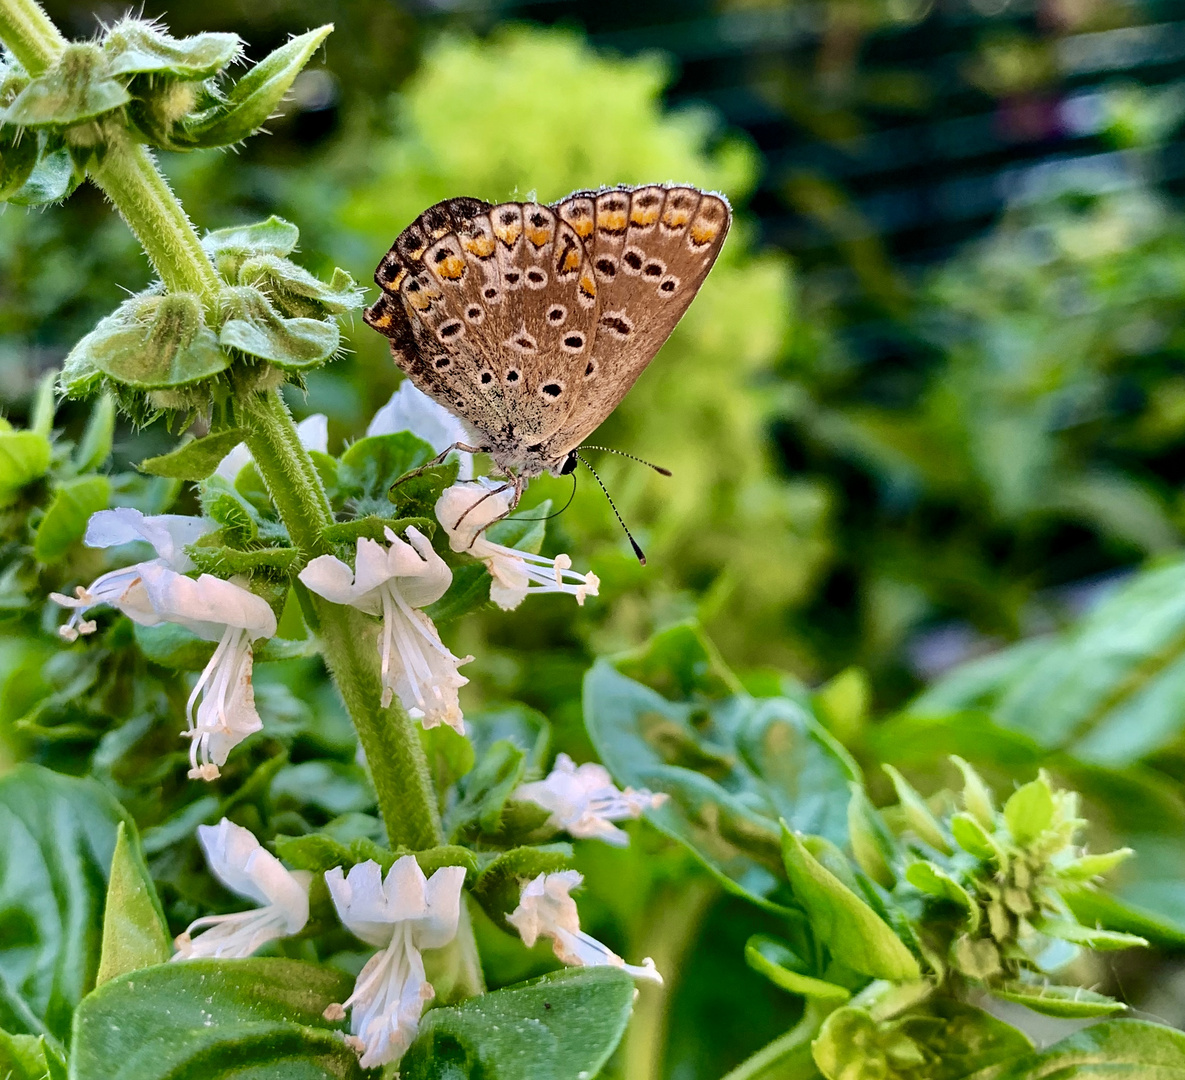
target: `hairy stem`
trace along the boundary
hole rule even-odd
[[[0,39],[30,75],[36,77],[52,66],[67,42],[35,0],[0,0]]]
[[[120,133],[120,138],[112,138],[101,163],[90,166],[90,177],[109,199],[133,232],[169,292],[192,292],[201,296],[207,308],[213,305],[219,284],[215,269],[202,248],[194,227],[146,147],[133,143]]]
[[[421,850],[444,841],[436,799],[426,758],[415,723],[396,702],[383,709],[373,621],[351,608],[312,597],[319,620],[323,655],[355,725],[368,762],[391,845]],[[249,431],[247,443],[282,520],[305,559],[328,552],[321,530],[333,522],[330,507],[315,466],[300,442],[290,414],[277,390],[251,397],[240,413]]]

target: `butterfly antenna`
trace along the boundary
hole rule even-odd
[[[607,452],[623,456],[637,462],[645,465],[662,475],[668,477],[672,476],[672,471],[629,453],[617,449],[601,446],[585,445],[581,446],[581,449]]]
[[[544,517],[538,517],[532,518],[517,516],[511,519],[517,521],[546,521],[556,517],[566,511],[573,501],[576,491],[576,480],[574,472],[572,475],[572,489],[567,501],[560,509]]]
[[[628,538],[633,550],[641,565],[646,566],[646,558],[642,550],[631,534],[603,482],[593,467],[584,458],[577,454],[577,459],[589,469],[603,492],[620,525]]]

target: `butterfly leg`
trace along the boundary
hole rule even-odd
[[[499,494],[514,486],[508,482],[486,492],[466,509],[458,519],[450,531],[454,531],[459,528],[464,519],[479,505],[492,496]],[[514,505],[513,503],[511,508],[490,522],[474,536],[469,547],[476,541],[477,535],[491,524],[507,516]]]
[[[475,447],[459,442],[455,442],[425,464],[410,471],[396,481],[390,489],[393,490],[405,482],[419,476],[427,470],[443,463],[450,453],[457,451],[473,454],[489,452],[489,448]]]

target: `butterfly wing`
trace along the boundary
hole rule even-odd
[[[518,465],[562,424],[572,409],[578,377],[587,365],[594,337],[597,307],[595,280],[579,235],[550,208],[533,203],[466,206],[464,215],[455,214],[452,202],[444,204],[447,228],[433,229],[427,213],[400,236],[390,254],[399,268],[393,275],[379,270],[385,298],[367,313],[367,322],[391,336],[394,359],[420,388],[480,431],[502,465]],[[377,325],[395,308],[386,328]]]
[[[704,281],[722,247],[731,222],[730,206],[723,197],[684,186],[646,186],[574,193],[554,206],[560,219],[568,223],[584,243],[595,274],[598,308],[595,339],[576,400],[564,423],[551,434],[544,449],[545,456],[556,460],[580,444],[616,407],[674,329]]]

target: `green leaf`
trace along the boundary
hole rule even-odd
[[[151,967],[105,983],[83,1001],[75,1017],[71,1080],[234,1080],[360,1080],[364,1076],[354,1052],[344,1044],[339,1025],[324,1021],[323,1012],[331,1004],[347,1000],[352,979],[328,968],[282,959],[194,960]]]
[[[456,1006],[430,1010],[421,1022],[419,1034],[400,1064],[401,1080],[578,1080],[590,1080],[599,1073],[622,1036],[632,1008],[635,988],[630,977],[611,966],[555,972],[531,982],[472,998]]]
[[[345,813],[367,811],[375,805],[375,795],[365,770],[354,762],[341,762],[321,759],[286,766],[277,773],[271,784],[271,795],[273,799],[289,805],[318,807],[334,817]]]
[[[116,411],[115,401],[112,395],[104,393],[93,406],[81,439],[73,455],[73,464],[76,471],[82,473],[97,469],[106,462],[112,450]]]
[[[34,554],[39,562],[49,564],[58,560],[68,553],[72,545],[83,539],[89,519],[93,513],[107,508],[110,497],[110,482],[104,476],[87,476],[65,481],[58,485],[43,518],[37,527],[34,540]]]
[[[921,796],[893,766],[886,764],[881,767],[890,776],[900,803],[903,816],[918,838],[935,849],[947,855],[951,854],[951,848],[941,826]]]
[[[1004,820],[1015,842],[1022,847],[1031,843],[1041,835],[1052,823],[1054,808],[1052,792],[1043,777],[1021,786],[1009,797],[1003,809]]]
[[[433,508],[443,491],[456,482],[459,469],[459,461],[453,460],[426,468],[421,472],[396,482],[389,490],[387,498],[401,510],[410,507],[422,507]],[[541,516],[545,516],[546,511]]]
[[[167,961],[171,953],[171,938],[159,900],[136,836],[122,821],[118,827],[116,844],[109,875],[104,914],[101,953],[96,985],[137,970]]]
[[[313,53],[333,29],[332,25],[326,25],[294,38],[273,52],[235,83],[223,101],[205,111],[186,118],[175,135],[175,141],[194,148],[208,148],[232,145],[244,139],[262,126],[275,109]]]
[[[336,352],[340,344],[340,333],[335,322],[304,318],[283,318],[263,293],[252,287],[228,287],[220,290],[219,299],[223,312],[229,316],[223,323],[218,339],[222,348],[231,348],[274,364],[286,370],[302,370],[322,364]]]
[[[48,438],[33,431],[10,430],[0,431],[0,506],[4,503],[9,495],[42,476],[48,471],[51,457],[51,447]]]
[[[137,647],[146,659],[154,663],[174,670],[201,671],[211,659],[217,643],[204,640],[187,629],[171,622],[149,627],[134,622],[133,632]]]
[[[783,990],[807,998],[835,1002],[843,1002],[851,998],[851,991],[842,986],[804,974],[796,968],[806,967],[802,961],[783,943],[766,935],[758,934],[750,937],[745,946],[745,959],[749,966],[769,979]]]
[[[5,201],[20,191],[29,178],[37,162],[39,154],[39,140],[34,133],[0,129],[0,201]]]
[[[1043,934],[1098,951],[1110,951],[1138,947],[1148,946],[1149,942],[1145,938],[1132,934],[1089,927],[1067,919],[1039,919],[1034,921],[1034,927]]]
[[[120,805],[94,781],[65,776],[27,763],[0,777],[0,921],[0,979],[22,998],[30,1011],[55,1036],[65,1039],[75,1007],[92,985],[99,964],[104,896],[119,824],[129,820]]]
[[[243,262],[238,271],[239,284],[261,289],[285,315],[323,319],[327,316],[344,314],[361,306],[363,294],[348,273],[339,268],[335,269],[331,282],[326,283],[291,261],[272,254],[260,254]]]
[[[723,698],[741,689],[738,680],[727,668],[716,649],[697,622],[688,620],[659,631],[640,648],[616,659],[614,667],[624,675],[647,686],[670,700],[698,700]]]
[[[62,385],[73,397],[88,392],[93,386],[93,372],[98,372],[118,383],[141,389],[157,389],[187,385],[214,376],[228,367],[231,359],[219,348],[217,336],[205,324],[201,302],[195,294],[171,293],[166,296],[142,295],[126,301],[70,350],[62,375]]]
[[[951,816],[950,823],[952,835],[957,843],[963,850],[979,859],[1001,861],[1002,854],[992,835],[987,832],[977,819],[966,813],[960,812]]]
[[[999,998],[1022,1005],[1044,1015],[1065,1018],[1084,1018],[1111,1015],[1127,1009],[1123,1003],[1107,996],[1080,987],[1021,983],[1016,981],[990,987],[991,993]]]
[[[888,830],[876,809],[868,799],[862,784],[853,781],[849,786],[851,794],[848,805],[848,826],[849,840],[855,861],[866,874],[884,888],[892,889],[896,881],[896,875],[892,867],[898,856],[895,840]]]
[[[356,837],[346,843],[322,832],[296,837],[278,835],[275,840],[276,855],[295,869],[309,870],[319,874],[338,866],[347,872],[358,863],[373,861],[379,864],[385,874],[402,855],[412,854],[425,875],[429,877],[438,869],[445,866],[463,866],[470,876],[477,873],[477,863],[474,854],[467,849],[456,845],[442,845],[416,852],[401,849],[394,851],[384,848],[368,837]]]
[[[303,555],[297,548],[275,546],[254,548],[247,550],[226,546],[195,545],[190,547],[189,554],[196,570],[225,578],[241,574],[267,573],[275,580],[293,575]]]
[[[938,899],[952,902],[961,908],[965,913],[969,930],[974,933],[980,923],[980,908],[976,902],[958,882],[938,866],[925,861],[917,861],[908,867],[905,874],[906,880],[920,891]]]
[[[0,1029],[0,1075],[6,1080],[47,1080],[50,1076],[49,1065],[46,1058],[54,1056],[51,1050],[47,1056],[47,1046],[43,1037],[23,1034],[10,1034]]]
[[[434,519],[420,517],[398,518],[385,518],[374,515],[367,515],[350,521],[336,523],[325,528],[322,532],[323,537],[330,543],[352,544],[360,537],[387,543],[385,530],[389,528],[398,535],[402,537],[410,525],[431,537],[438,525]]]
[[[992,1080],[1069,1080],[1088,1077],[1098,1080],[1128,1080],[1137,1076],[1142,1080],[1181,1080],[1185,1075],[1185,1035],[1169,1027],[1136,1020],[1112,1020],[1086,1027],[1040,1052],[1026,1057],[995,1076]]]
[[[478,755],[483,755],[498,741],[505,740],[522,750],[526,757],[527,773],[541,773],[544,769],[551,737],[551,724],[543,714],[519,702],[489,703],[478,710],[465,713],[468,739]]]
[[[111,27],[103,37],[103,49],[108,58],[108,73],[113,75],[152,74],[186,80],[202,80],[211,78],[238,58],[242,50],[242,40],[234,33],[205,33],[177,39],[150,22],[125,17]]]
[[[98,45],[75,42],[66,45],[54,65],[45,74],[31,80],[5,110],[0,110],[0,122],[18,127],[65,127],[93,119],[128,103],[132,98],[122,84],[111,77],[107,67],[107,59]]]
[[[731,889],[760,903],[769,903],[783,879],[779,818],[785,818],[795,828],[844,843],[847,837],[847,791],[858,773],[843,750],[797,703],[784,699],[754,699],[740,693],[710,706],[668,701],[652,689],[621,674],[613,665],[602,659],[584,677],[584,719],[599,756],[620,785],[666,792],[671,798],[646,814],[648,821],[685,845]]]
[[[511,742],[501,740],[492,744],[476,765],[461,781],[461,798],[446,816],[445,832],[451,839],[476,827],[485,832],[493,832],[497,828],[504,806],[523,778],[526,754]]]
[[[22,187],[6,198],[9,203],[30,207],[39,206],[60,202],[74,191],[85,176],[85,171],[66,147],[57,145],[57,139],[51,139],[41,134],[37,162]]]
[[[379,506],[389,506],[387,492],[398,479],[436,456],[430,444],[407,432],[366,437],[352,444],[341,456],[338,471],[338,480],[343,496],[347,498],[373,500]]]
[[[478,874],[472,890],[473,897],[496,923],[509,933],[518,933],[506,921],[506,915],[514,910],[519,904],[523,887],[540,874],[554,873],[571,868],[573,857],[572,847],[566,843],[538,846],[518,847],[497,856]]]
[[[142,472],[168,478],[190,481],[201,481],[212,475],[223,458],[237,445],[245,439],[246,429],[233,428],[188,441],[169,453],[142,460],[136,467]]]
[[[795,897],[804,908],[817,938],[824,943],[835,958],[853,970],[875,977],[896,981],[910,981],[920,978],[921,972],[915,957],[889,927],[868,905],[814,858],[801,841],[787,826],[783,825],[782,842],[786,868]]]
[[[201,241],[202,247],[211,258],[218,260],[227,255],[241,259],[256,255],[265,254],[284,256],[295,250],[299,241],[299,231],[297,226],[274,215],[264,221],[207,232]]]
[[[827,1080],[914,1080],[966,1080],[1008,1064],[1032,1052],[1032,1045],[1023,1033],[978,1008],[945,998],[934,998],[897,1019],[878,1022],[864,1010],[854,1006],[843,1007],[828,1015],[813,1045],[814,1060]]]

